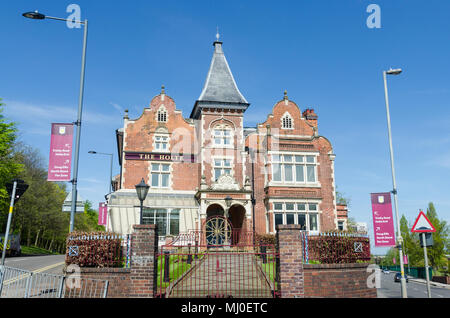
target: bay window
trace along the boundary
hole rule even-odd
[[[316,173],[317,168],[316,156],[312,155],[300,155],[276,154],[272,156],[272,181],[277,182],[297,184],[315,183],[318,181]]]
[[[301,230],[314,231],[319,231],[319,223],[318,205],[317,203],[295,202],[273,202],[273,209],[275,226],[281,224],[297,224],[301,225]]]

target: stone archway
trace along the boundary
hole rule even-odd
[[[220,204],[214,203],[216,204],[212,204],[207,207],[206,214],[207,218],[209,218],[215,216],[224,216],[225,212],[223,208]]]
[[[245,209],[242,205],[238,204],[235,204],[230,207],[229,211],[229,219],[233,229],[232,242],[233,245],[236,245],[240,243],[244,243],[241,241],[244,239],[243,235],[246,231],[246,216],[245,218],[246,213]]]
[[[206,243],[208,248],[213,247],[217,247],[226,245],[230,245],[231,241],[232,233],[232,227],[230,222],[225,216],[225,212],[222,206],[218,204],[211,204],[207,209],[207,217],[203,226]]]

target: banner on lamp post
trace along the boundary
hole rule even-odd
[[[100,202],[99,205],[99,212],[98,225],[102,225],[106,226],[107,222],[107,204],[103,202]]]
[[[73,124],[61,123],[52,123],[51,134],[50,154],[49,159],[48,176],[47,181],[71,181],[71,162],[72,154],[73,132]]]
[[[394,224],[393,217],[391,200],[391,196],[389,192],[387,193],[371,193],[372,210],[373,222],[375,245],[377,247],[389,247],[396,246]]]

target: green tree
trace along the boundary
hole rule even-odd
[[[61,209],[66,193],[64,188],[55,183],[47,181],[47,173],[45,161],[38,150],[24,144],[18,143],[14,155],[15,161],[20,162],[24,168],[19,176],[30,186],[16,205],[13,218],[12,229],[21,236],[22,244],[29,246],[34,245],[52,250],[64,244],[69,225],[68,216]]]
[[[9,196],[6,189],[6,184],[19,175],[22,169],[22,165],[14,160],[13,156],[14,152],[14,146],[17,136],[16,134],[17,130],[15,123],[7,121],[3,114],[3,107],[6,105],[2,103],[0,98],[0,227],[5,228],[8,213],[7,208],[9,204]]]
[[[403,214],[400,220],[400,230],[402,235],[403,241],[403,249],[404,253],[408,256],[408,261],[410,266],[423,266],[423,252],[420,248],[420,244],[419,243],[416,235],[410,231],[410,227],[406,218]]]
[[[336,197],[336,204],[343,205],[345,205],[350,206],[351,200],[350,198],[345,196],[345,193],[338,191],[338,187],[336,185],[336,193],[335,191]]]
[[[92,203],[88,200],[86,200],[85,205],[85,213],[77,213],[75,216],[74,230],[79,231],[83,231],[87,232],[94,231],[105,231],[104,226],[98,224],[98,211],[92,208]]]
[[[433,233],[433,245],[431,248],[427,248],[427,252],[431,265],[435,268],[441,268],[446,265],[445,253],[448,248],[449,238],[449,227],[446,221],[439,219],[435,208],[433,203],[431,201],[428,206],[426,215],[429,220],[437,231]]]

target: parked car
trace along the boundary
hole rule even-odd
[[[390,274],[390,271],[387,269],[386,269],[382,271],[384,272],[382,273],[389,274]]]
[[[20,236],[17,234],[13,234],[8,236],[8,242],[6,245],[6,256],[20,256],[21,254]],[[0,252],[1,254],[4,246],[4,242],[3,242],[5,234],[0,234]]]
[[[401,273],[396,273],[394,279],[395,282],[400,282],[401,278]],[[408,278],[406,274],[403,276],[405,276],[406,282],[408,282]]]

